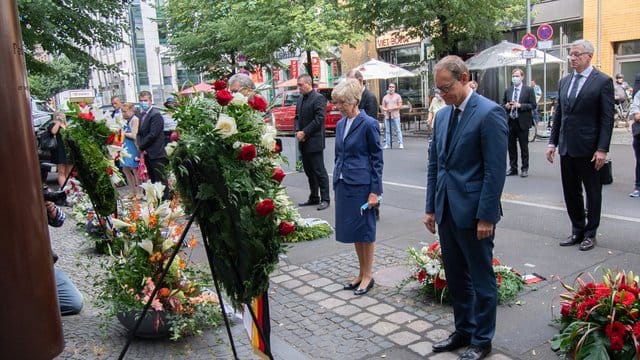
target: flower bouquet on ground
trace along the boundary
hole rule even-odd
[[[217,296],[205,288],[204,275],[190,268],[184,254],[175,258],[162,284],[158,283],[162,271],[166,266],[184,228],[184,223],[180,222],[184,213],[176,201],[161,201],[164,188],[162,184],[143,183],[146,194],[146,204],[133,203],[120,219],[113,219],[113,223],[123,241],[123,250],[119,253],[114,253],[103,265],[106,271],[105,277],[98,277],[96,284],[100,289],[99,302],[106,310],[107,319],[117,316],[127,326],[123,319],[139,317],[153,290],[157,287],[161,287],[153,301],[149,317],[153,323],[153,329],[159,333],[161,328],[168,327],[173,341],[184,335],[200,334],[204,327],[217,325],[222,321],[221,312]],[[188,243],[188,248],[192,250],[197,241],[193,237]]]
[[[636,359],[640,353],[640,302],[639,298],[640,290],[638,286],[639,278],[631,272],[615,271],[606,270],[601,283],[593,281],[587,283],[580,278],[576,279],[577,287],[572,287],[563,283],[564,288],[570,293],[561,295],[561,317],[555,321],[560,324],[560,333],[554,336],[551,345],[553,350],[557,352],[562,356],[568,356],[577,360],[582,359]]]
[[[419,250],[412,247],[408,249],[409,255],[409,262],[413,270],[412,274],[408,278],[401,282],[399,286],[403,287],[410,283],[417,281],[419,291],[426,296],[439,300],[441,302],[450,302],[445,271],[444,269],[440,243],[437,241]],[[506,303],[516,298],[518,294],[524,287],[524,282],[521,275],[510,267],[501,265],[498,259],[493,258],[493,268],[496,278],[498,290],[498,303]]]

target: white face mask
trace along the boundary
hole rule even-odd
[[[515,76],[513,77],[512,78],[512,82],[514,86],[518,86],[522,83],[522,79],[520,77],[516,76]]]

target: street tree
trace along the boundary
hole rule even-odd
[[[41,99],[46,99],[52,97],[59,92],[70,89],[75,89],[86,88],[88,84],[90,76],[90,71],[88,67],[82,64],[70,61],[66,56],[61,56],[51,61],[50,66],[52,70],[50,74],[37,73],[29,74],[29,85],[31,94]]]
[[[130,0],[27,0],[17,0],[19,19],[25,51],[25,57],[27,68],[30,74],[41,73],[51,73],[52,67],[48,62],[40,59],[40,55],[47,54],[55,56],[64,55],[70,60],[75,63],[90,67],[103,68],[108,67],[91,55],[91,48],[96,47],[110,47],[123,42],[122,32],[127,20]]]
[[[514,23],[521,23],[525,17],[526,5],[523,0],[434,0],[430,1],[356,0],[350,0],[345,3],[348,10],[348,18],[356,28],[379,34],[390,31],[403,30],[408,36],[426,38],[430,37],[436,56],[441,57],[447,54],[459,54],[460,48],[472,48],[476,42],[484,40],[496,40],[502,31],[508,30]]]

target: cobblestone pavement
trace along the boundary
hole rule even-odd
[[[367,359],[375,358],[406,359],[427,358],[437,360],[455,359],[457,355],[449,353],[432,354],[431,344],[447,337],[452,327],[452,313],[450,307],[417,299],[416,291],[409,286],[399,290],[394,284],[378,284],[365,296],[356,296],[350,291],[342,291],[342,283],[357,271],[355,254],[350,251],[298,266],[288,264],[285,256],[271,277],[270,302],[273,354],[276,359]],[[62,318],[66,347],[56,359],[117,359],[126,341],[124,328],[115,320],[105,324],[95,303],[92,275],[99,271],[100,255],[95,254],[90,243],[75,226],[71,217],[62,228],[50,228],[54,250],[61,256],[57,265],[70,275],[85,297],[85,307],[81,314]],[[225,327],[207,330],[202,336],[189,337],[180,341],[135,339],[125,359],[233,359]],[[401,273],[407,253],[383,245],[376,248],[377,269]],[[249,348],[241,323],[237,318],[232,327],[238,359],[259,359]],[[495,348],[490,360],[511,359]]]

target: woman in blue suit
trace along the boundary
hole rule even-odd
[[[359,263],[359,275],[344,286],[344,290],[354,290],[355,295],[365,295],[374,285],[372,266],[374,257],[374,245],[376,230],[375,212],[371,210],[378,205],[382,190],[383,153],[380,141],[380,133],[378,121],[359,110],[358,105],[361,99],[362,87],[356,79],[347,79],[336,86],[332,93],[333,103],[341,112],[344,117],[337,123],[335,146],[335,167],[333,173],[333,185],[335,193],[336,231],[336,240],[343,243],[354,243]]]

